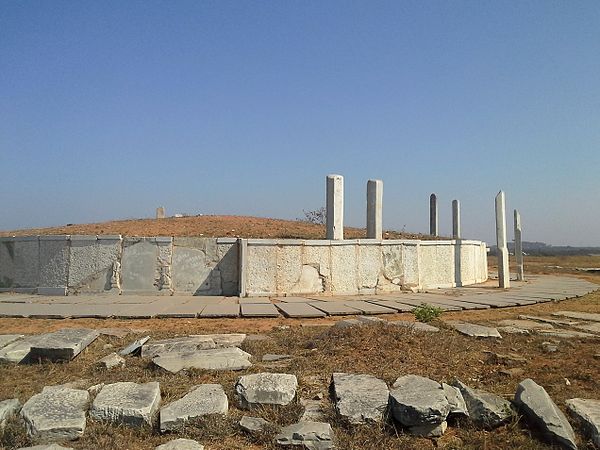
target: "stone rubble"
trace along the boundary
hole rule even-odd
[[[58,444],[50,444],[46,445],[38,445],[27,447],[22,447],[17,450],[74,450],[70,447],[64,447]]]
[[[334,373],[332,377],[332,388],[336,410],[339,415],[354,424],[358,424],[368,422],[381,422],[387,408],[389,395],[389,390],[385,382],[373,376],[364,374]]]
[[[442,383],[442,387],[447,400],[450,406],[448,417],[459,416],[468,417],[469,413],[465,401],[461,392],[458,388],[449,385],[445,383]]]
[[[118,352],[120,356],[125,356],[136,353],[136,352],[140,350],[145,343],[150,339],[150,336],[146,336],[144,337],[136,340]]]
[[[583,425],[584,432],[588,435],[596,447],[600,448],[600,400],[584,399],[580,398],[566,399],[566,404],[569,412],[572,416],[578,419]]]
[[[252,366],[250,359],[251,355],[236,347],[229,348],[220,348],[204,350],[199,350],[192,353],[164,353],[152,359],[153,364],[172,373],[176,373],[184,369],[223,370],[242,370]]]
[[[330,424],[322,422],[303,421],[288,426],[281,429],[280,433],[276,437],[276,442],[280,445],[286,446],[289,445],[296,446],[300,445],[309,450],[328,450],[334,448],[333,435],[333,431]]]
[[[97,361],[99,366],[105,369],[111,369],[117,367],[125,367],[125,359],[114,352]]]
[[[164,407],[160,411],[160,428],[161,432],[177,430],[183,426],[187,421],[212,414],[226,415],[228,411],[228,400],[222,386],[218,384],[204,384],[193,387],[186,395]]]
[[[27,336],[21,339],[14,341],[0,349],[0,363],[13,363],[17,364],[27,362],[31,359],[29,357],[32,346],[43,341],[46,335],[42,333],[42,335]]]
[[[471,388],[456,379],[451,385],[459,389],[465,401],[469,415],[475,423],[486,428],[494,428],[508,421],[513,415],[512,407],[510,402],[496,395],[482,390]]]
[[[160,406],[161,398],[159,382],[151,382],[143,384],[139,384],[131,382],[118,382],[111,384],[105,385],[100,391],[93,402],[89,414],[92,419],[105,421],[137,427],[145,425],[152,426],[156,414]]]
[[[249,433],[258,433],[262,432],[262,431],[271,424],[269,422],[261,418],[244,415],[240,421],[239,420],[239,425],[241,429]]]
[[[295,375],[286,374],[270,373],[265,372],[243,376],[239,378],[235,386],[235,390],[242,408],[247,409],[253,408],[262,405],[280,405],[284,406],[290,404],[295,398],[298,385],[297,379]]]

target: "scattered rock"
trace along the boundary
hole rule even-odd
[[[324,419],[324,415],[322,407],[322,402],[319,400],[315,400],[301,399],[300,402],[304,408],[304,412],[299,421],[307,421],[320,422]]]
[[[125,366],[125,359],[116,353],[112,353],[98,361],[98,365],[105,369],[109,369],[120,366],[121,367]]]
[[[469,415],[464,398],[463,398],[462,394],[458,388],[451,386],[445,383],[442,383],[442,387],[447,400],[450,406],[450,409],[448,415],[449,417],[454,416],[464,416],[468,417]]]
[[[343,319],[345,320],[340,320],[336,322],[333,326],[335,328],[340,328],[342,329],[351,327],[355,326],[359,326],[363,323],[362,322],[356,319]]]
[[[530,333],[528,330],[510,326],[506,326],[504,327],[499,327],[497,328],[499,332],[501,331],[508,334],[514,334],[529,335]]]
[[[236,347],[231,348],[220,348],[204,350],[200,350],[193,353],[166,353],[156,357],[152,360],[154,364],[172,373],[176,373],[183,369],[223,370],[243,370],[253,365],[249,359],[251,355]]]
[[[507,368],[509,369],[504,369],[499,371],[500,374],[511,377],[517,377],[521,376],[526,372],[521,368]]]
[[[471,388],[457,380],[451,384],[460,390],[466,404],[469,415],[474,422],[486,428],[494,428],[509,420],[513,414],[510,402],[494,394],[481,390]]]
[[[0,402],[0,431],[4,428],[7,420],[11,417],[16,415],[20,411],[21,407],[19,400],[15,398],[16,399],[11,399],[5,400]]]
[[[151,358],[166,353],[193,353],[198,350],[213,349],[217,347],[213,339],[202,336],[190,336],[188,337],[179,337],[160,340],[152,341],[143,345],[141,349],[141,356],[145,358]]]
[[[492,352],[486,352],[488,355],[488,361],[493,364],[505,365],[510,367],[526,365],[527,359],[517,354],[513,353],[504,354],[500,354]]]
[[[555,330],[537,330],[538,333],[545,336],[551,336],[555,337],[568,339],[575,338],[597,338],[597,336],[593,334],[583,332],[575,331],[570,331],[554,329]]]
[[[107,421],[118,424],[124,424],[139,427],[145,424],[152,425],[155,414],[159,409],[161,398],[159,384],[158,382],[151,382],[143,384],[139,384],[131,382],[119,382],[111,384],[105,385],[98,394],[95,399],[90,410],[90,416],[94,419]]]
[[[280,354],[265,354],[262,358],[263,363],[264,362],[275,362],[284,360],[288,360],[292,358],[290,355]]]
[[[371,375],[360,374],[334,373],[332,377],[332,387],[336,410],[339,415],[345,418],[354,424],[369,422],[381,422],[387,408],[389,395],[389,391],[385,382]]]
[[[445,322],[454,328],[461,333],[471,337],[494,338],[502,338],[502,337],[496,328],[489,327],[470,323],[454,321]]]
[[[21,415],[25,422],[28,435],[34,443],[49,443],[60,441],[77,439],[83,435],[86,425],[86,412],[89,402],[89,395],[87,391],[60,387],[44,387],[42,392],[33,396],[26,402],[21,410]]]
[[[0,349],[24,337],[24,335],[16,334],[11,334],[7,335],[0,335]]]
[[[97,338],[99,334],[96,330],[86,329],[64,329],[55,332],[46,334],[43,340],[39,340],[31,346],[29,358],[34,361],[40,359],[52,361],[70,361],[75,357]]]
[[[123,356],[127,356],[128,355],[133,354],[141,349],[144,344],[150,339],[150,336],[145,336],[145,337],[138,339],[124,348],[120,351],[119,350],[119,355]]]
[[[590,324],[586,324],[574,326],[577,328],[582,330],[589,331],[595,333],[600,333],[600,323],[594,323]]]
[[[309,450],[326,450],[334,448],[333,437],[333,431],[330,424],[321,422],[303,421],[283,428],[276,438],[276,442],[280,445],[302,445]]]
[[[408,427],[410,433],[421,436],[440,436],[446,428],[444,424],[451,409],[450,404],[446,396],[445,391],[440,383],[427,378],[415,375],[408,375],[397,378],[390,391],[390,408],[394,419],[404,426]]]
[[[393,326],[397,326],[409,328],[415,331],[430,332],[438,332],[439,328],[425,323],[400,320],[390,321],[389,320],[388,324]]]
[[[247,409],[262,405],[288,405],[295,397],[298,384],[296,376],[289,374],[263,373],[241,376],[235,386],[236,393],[239,399],[241,407]]]
[[[188,394],[181,398],[160,409],[160,428],[161,432],[176,430],[182,427],[184,423],[192,419],[212,414],[218,414],[225,415],[228,411],[228,400],[222,386],[218,384],[205,384],[194,387]]]
[[[241,429],[249,433],[259,433],[269,426],[271,426],[269,422],[261,418],[248,416],[244,415],[240,421],[239,420],[239,425]]]
[[[583,428],[596,447],[600,448],[600,400],[585,399],[579,398],[570,399],[565,401],[569,412],[583,424]]]
[[[236,347],[241,345],[247,337],[247,334],[237,333],[230,333],[228,334],[219,334],[197,335],[191,335],[191,337],[197,337],[201,338],[210,339],[215,343],[216,347]]]
[[[361,316],[357,316],[357,320],[363,324],[369,325],[376,324],[386,323],[388,322],[384,319],[377,317],[371,316],[367,316],[359,315]]]
[[[558,345],[554,344],[550,342],[543,342],[540,344],[542,349],[545,353],[550,353],[557,352],[558,350]]]
[[[498,322],[498,325],[504,327],[513,327],[530,331],[532,330],[545,329],[551,329],[555,328],[549,323],[540,323],[532,320],[522,319],[506,319]]]
[[[540,322],[563,326],[571,326],[579,324],[579,322],[564,320],[548,318],[536,316],[526,315],[519,315],[519,319],[532,320]]]
[[[203,450],[205,447],[194,440],[180,438],[168,442],[164,444],[155,447],[155,450]]]
[[[560,444],[562,447],[574,450],[577,449],[574,432],[566,417],[562,412],[555,404],[547,393],[544,388],[540,386],[530,379],[524,379],[518,386],[514,401],[515,403],[524,414],[526,418],[542,431],[544,435],[550,442]]]

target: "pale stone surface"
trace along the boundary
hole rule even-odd
[[[458,388],[449,385],[445,383],[442,383],[442,387],[447,400],[450,406],[449,416],[457,415],[455,416],[470,416],[464,399],[461,392]]]
[[[590,323],[592,324],[586,324],[578,325],[575,327],[582,330],[589,331],[595,333],[600,333],[600,323]]]
[[[120,283],[119,263],[122,241],[120,236],[71,236],[70,240],[69,265],[68,282],[69,292],[80,293],[109,291],[113,289],[118,293],[118,287]]]
[[[542,387],[530,379],[524,379],[518,386],[515,396],[514,402],[524,414],[530,422],[543,432],[545,437],[551,442],[560,444],[564,448],[576,450],[577,448],[574,431],[565,416],[552,400],[543,387]]]
[[[251,433],[258,433],[264,430],[264,429],[271,424],[267,421],[261,418],[244,415],[239,422],[239,426],[245,431]]]
[[[136,340],[121,350],[119,351],[119,355],[124,356],[135,353],[137,351],[142,348],[142,347],[150,338],[150,336],[146,336],[144,337]]]
[[[585,433],[589,436],[596,447],[600,448],[600,400],[576,398],[566,400],[566,404],[569,411],[576,418],[582,422]]]
[[[359,292],[363,292],[364,290],[373,289],[377,287],[382,266],[382,255],[381,246],[377,244],[377,245],[360,244],[358,247],[358,269],[357,273],[358,279],[358,288]]]
[[[69,252],[69,245],[68,236],[40,236],[39,243],[39,269],[40,267],[38,292],[46,288],[59,288],[66,289],[68,282]]]
[[[400,320],[390,321],[387,324],[391,325],[403,327],[408,328],[415,331],[430,332],[438,332],[439,328],[425,323]]]
[[[160,411],[160,426],[161,432],[169,431],[179,429],[189,420],[212,414],[218,414],[225,415],[228,411],[228,400],[222,386],[218,384],[204,384],[192,388],[188,394],[164,407]]]
[[[580,320],[589,321],[600,322],[600,314],[596,313],[589,313],[573,311],[559,311],[552,314],[554,316],[561,316]]]
[[[277,293],[277,274],[278,270],[276,254],[278,249],[274,246],[261,246],[249,244],[247,248],[247,261],[245,266],[246,276],[246,292],[247,296],[259,295],[273,295]]]
[[[452,239],[461,239],[461,229],[460,204],[459,200],[452,200]]]
[[[242,333],[228,333],[226,334],[217,334],[195,335],[190,335],[193,337],[197,337],[206,339],[210,339],[214,342],[217,347],[236,347],[241,345],[247,337],[247,335]]]
[[[183,369],[226,370],[244,370],[252,365],[249,359],[251,355],[236,347],[234,348],[222,348],[203,350],[199,350],[193,353],[166,353],[156,357],[152,360],[154,364],[172,373],[176,373]]]
[[[60,361],[58,360],[70,361],[75,357],[97,338],[99,334],[96,330],[86,329],[64,329],[55,332],[46,334],[43,339],[39,340],[31,346],[30,357],[32,360],[43,359],[53,361]]]
[[[505,195],[503,191],[500,191],[495,198],[496,222],[496,234],[498,258],[498,279],[500,288],[510,288],[510,278],[506,232],[506,222],[505,199]]]
[[[304,411],[299,421],[308,421],[319,422],[323,421],[324,417],[323,405],[321,400],[313,400],[301,399],[300,402],[304,408]]]
[[[443,435],[447,428],[447,423],[448,422],[444,421],[440,423],[428,424],[423,424],[411,427],[407,430],[414,436],[427,437],[439,437]]]
[[[446,323],[454,328],[461,333],[471,337],[498,338],[502,338],[502,337],[496,328],[489,327],[470,323],[454,321],[447,321]]]
[[[7,345],[0,350],[0,363],[13,363],[28,362],[31,346],[43,341],[45,335],[35,335],[33,336],[28,336]]]
[[[28,435],[34,443],[49,443],[59,441],[76,439],[83,435],[86,425],[86,418],[85,414],[89,404],[89,394],[86,390],[82,390],[59,387],[45,387],[42,392],[33,396],[26,402],[21,410],[21,415],[25,422]]]
[[[358,291],[358,251],[356,246],[346,245],[335,245],[331,247],[331,291],[340,294],[356,294]]]
[[[459,389],[465,401],[469,415],[474,422],[487,428],[494,428],[509,420],[513,415],[510,402],[494,394],[481,390],[471,388],[457,380],[451,384]]]
[[[287,405],[295,399],[298,383],[295,375],[274,373],[259,373],[240,377],[235,386],[235,390],[242,408],[248,409],[262,405]]]
[[[321,422],[303,421],[283,428],[277,436],[275,441],[280,445],[300,445],[309,450],[326,450],[334,448],[333,437],[333,431],[330,424]]]
[[[0,287],[9,288],[36,288],[39,284],[40,275],[39,268],[40,249],[39,248],[39,240],[37,236],[29,237],[2,238],[0,241]]]
[[[164,444],[155,447],[155,450],[204,450],[204,446],[193,440],[180,438],[168,442]]]
[[[217,347],[213,339],[200,336],[185,336],[159,340],[153,340],[143,345],[141,349],[141,356],[151,358],[166,353],[171,353],[175,352],[180,353],[192,353],[198,350],[212,349]]]
[[[161,400],[159,382],[151,382],[143,384],[139,384],[131,382],[118,382],[111,384],[105,385],[95,398],[89,413],[91,418],[98,420],[103,420],[118,424],[122,424],[140,427],[145,424],[152,425],[155,415],[159,408]]]
[[[383,180],[368,180],[367,185],[367,238],[381,240],[383,232],[383,216],[382,212],[383,204]]]
[[[344,214],[344,180],[342,175],[328,175],[326,181],[326,239],[333,240],[340,240],[344,239],[344,232],[343,227],[344,222],[343,218]]]
[[[102,367],[106,369],[111,369],[117,367],[121,367],[125,366],[125,359],[120,356],[116,353],[111,353],[97,362]]]
[[[407,375],[398,378],[393,385],[390,391],[390,406],[393,417],[404,426],[411,427],[417,427],[428,424],[431,425],[439,425],[446,420],[451,408],[442,385],[437,382],[427,378],[415,375]]]
[[[523,261],[522,238],[522,234],[521,217],[519,212],[515,208],[514,213],[514,250],[516,262],[517,278],[518,281],[524,281],[524,266]]]
[[[540,323],[532,320],[520,319],[506,319],[498,322],[497,325],[505,327],[513,327],[528,330],[528,331],[542,329],[553,329],[552,325],[548,323]]]
[[[437,197],[435,193],[432,193],[430,196],[429,208],[430,212],[429,217],[429,224],[430,224],[429,228],[430,232],[429,234],[433,236],[438,236],[438,212]]]
[[[0,431],[5,425],[7,420],[12,416],[16,415],[19,411],[21,407],[19,400],[15,398],[16,399],[11,399],[0,401]]]
[[[335,407],[338,414],[347,419],[352,423],[379,422],[382,420],[388,404],[389,391],[385,382],[373,376],[364,374],[334,373],[332,377],[332,384]]]
[[[172,283],[170,271],[170,262],[172,258],[172,251],[171,238],[166,239],[160,238],[142,238],[126,237],[123,242],[123,251],[121,259],[121,267],[122,289],[125,292],[154,293],[162,291],[169,293],[172,288]]]
[[[24,335],[18,334],[13,334],[9,335],[0,335],[0,349],[24,337]]]
[[[281,354],[267,354],[263,355],[262,360],[264,362],[272,362],[286,360],[291,359],[291,355]]]

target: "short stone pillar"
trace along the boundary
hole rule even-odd
[[[326,238],[332,240],[343,240],[344,238],[343,222],[344,206],[344,193],[343,176],[334,174],[327,176],[326,183]]]
[[[156,219],[164,219],[166,216],[165,212],[165,208],[161,206],[161,207],[156,208]]]
[[[452,200],[452,235],[453,239],[461,239],[461,232],[460,209],[460,204],[459,200]]]
[[[367,187],[367,239],[376,239],[381,240],[383,236],[382,215],[383,187],[383,180],[368,180]]]
[[[510,276],[507,244],[506,239],[506,224],[505,201],[505,195],[503,191],[500,191],[497,195],[495,199],[496,225],[497,253],[498,251],[498,272],[499,288],[510,288]]]
[[[438,227],[438,214],[437,197],[435,193],[430,194],[430,235],[434,236],[438,236],[439,232]]]
[[[518,210],[514,210],[514,241],[515,245],[514,249],[516,261],[517,277],[517,281],[524,281],[524,266],[523,261],[522,238],[521,219],[520,214]]]

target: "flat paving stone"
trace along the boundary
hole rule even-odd
[[[206,306],[200,314],[199,317],[238,317],[240,314],[240,305],[231,303],[220,303],[218,304],[211,304]]]
[[[246,339],[248,335],[241,333],[225,333],[223,334],[216,334],[194,335],[190,335],[193,337],[199,337],[208,339],[212,339],[215,343],[216,347],[236,347],[241,345]]]
[[[189,439],[182,438],[178,438],[161,445],[155,447],[155,450],[204,450],[204,446],[200,444],[196,441]]]
[[[344,304],[355,309],[359,310],[363,314],[375,315],[376,314],[393,314],[397,312],[396,310],[365,301],[348,301]]]
[[[591,332],[596,333],[600,333],[600,323],[592,323],[590,324],[586,324],[576,325],[575,328],[582,330]]]
[[[251,355],[236,347],[230,348],[221,348],[205,350],[200,350],[193,353],[184,354],[176,353],[166,353],[156,357],[152,360],[154,364],[172,373],[176,373],[184,369],[223,370],[242,370],[252,366],[250,359]]]
[[[154,417],[158,410],[161,402],[160,388],[158,382],[151,382],[143,384],[139,384],[131,382],[119,382],[111,384],[105,385],[100,391],[94,400],[89,413],[90,417],[96,420],[101,420],[110,422],[116,424],[122,424],[136,427],[140,427],[145,424],[152,426]]]
[[[288,297],[276,297],[273,299],[283,303],[307,303],[316,301],[320,301],[320,299],[319,298],[313,299],[307,298],[309,297],[295,297],[292,296]]]
[[[182,337],[178,337],[159,340],[153,340],[146,343],[141,347],[141,356],[146,358],[152,358],[161,354],[177,352],[178,353],[192,353],[198,350],[213,349],[217,347],[213,339],[200,336],[184,336]]]
[[[333,302],[335,301],[327,302],[320,301],[309,304],[312,306],[322,311],[331,316],[336,315],[351,315],[362,314],[362,312],[354,308],[350,307],[346,305],[342,302]]]
[[[213,414],[225,415],[228,411],[228,399],[221,384],[204,384],[193,387],[186,395],[179,399],[160,409],[160,428],[161,432],[177,430],[183,427],[185,423],[190,420]]]
[[[206,308],[207,304],[203,302],[191,300],[187,302],[177,303],[168,306],[163,312],[159,313],[156,317],[161,318],[171,317],[186,318],[196,318]]]
[[[519,319],[536,321],[544,323],[548,323],[553,325],[568,326],[572,326],[580,324],[580,322],[550,318],[528,315],[518,315]]]
[[[591,321],[600,322],[600,314],[594,313],[589,313],[573,311],[559,311],[551,314],[554,316],[560,316],[575,319],[587,321]]]
[[[241,304],[241,315],[244,317],[279,317],[280,315],[279,311],[273,304],[269,303],[270,304]]]
[[[391,309],[398,312],[411,312],[414,308],[413,306],[389,300],[378,300],[366,299],[365,301],[376,305]]]
[[[75,357],[97,338],[99,337],[99,333],[95,330],[87,329],[64,329],[55,332],[46,334],[42,340],[40,340],[31,346],[31,350],[29,356],[32,360],[42,359],[52,361],[70,361]]]
[[[557,329],[549,330],[540,329],[535,331],[539,334],[544,336],[548,336],[568,339],[573,338],[599,338],[594,334],[579,331],[565,330],[561,330]]]
[[[21,447],[17,450],[73,450],[73,448],[69,447],[64,447],[58,444],[41,444],[43,445],[38,445],[26,447]]]
[[[530,331],[532,330],[547,329],[553,329],[552,324],[542,323],[535,321],[524,319],[505,319],[498,322],[497,321],[497,325],[501,327],[513,327],[523,329]]]
[[[164,312],[168,307],[168,299],[162,299],[151,303],[147,303],[135,304],[119,307],[113,316],[120,319],[148,319],[153,318]]]
[[[516,301],[503,300],[499,300],[493,295],[478,295],[474,296],[462,296],[461,299],[462,302],[473,303],[488,305],[493,308],[510,307],[515,306],[519,306]]]
[[[456,307],[462,309],[468,310],[479,309],[489,309],[490,305],[474,303],[461,301],[459,297],[455,298],[451,298],[444,296],[437,297],[427,297],[427,302],[431,303],[432,302],[438,305]]]
[[[325,317],[326,313],[314,307],[307,303],[276,303],[275,305],[286,317],[295,318]]]
[[[270,299],[266,297],[243,297],[239,299],[239,303],[240,305],[249,304],[270,304],[272,303]]]
[[[458,331],[463,334],[471,337],[488,338],[502,338],[502,337],[496,328],[479,325],[465,322],[453,321],[447,321],[446,323],[451,326]]]
[[[600,448],[600,400],[577,398],[565,400],[569,412],[572,416],[578,419],[583,425],[583,429],[586,434],[592,441],[596,447]]]
[[[395,321],[389,321],[388,324],[391,325],[398,326],[411,329],[411,330],[425,332],[438,332],[439,328],[425,323],[419,322],[414,322],[408,321],[399,320]]]
[[[434,302],[430,303],[426,297],[416,297],[412,298],[406,297],[400,297],[394,301],[407,305],[412,309],[425,305],[437,306],[446,311],[459,311],[463,309],[462,307],[458,306],[454,306],[446,305]]]
[[[8,335],[0,335],[0,349],[24,337],[24,335],[18,334],[12,334]]]

